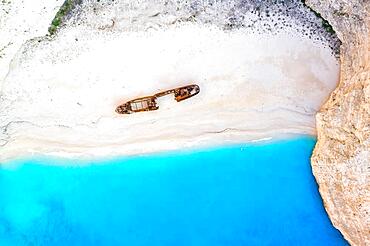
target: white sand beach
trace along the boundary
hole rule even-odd
[[[337,84],[340,66],[328,46],[309,38],[293,28],[286,28],[278,34],[256,33],[246,28],[223,30],[213,25],[184,22],[162,27],[133,31],[121,31],[96,29],[81,25],[72,25],[62,28],[55,37],[34,39],[25,43],[14,57],[8,73],[1,82],[0,123],[0,162],[17,157],[45,154],[49,155],[84,158],[139,154],[170,150],[248,142],[294,134],[315,134],[315,114]],[[128,115],[117,115],[114,110],[117,105],[128,100],[192,83],[199,84],[201,91],[197,96],[178,103],[170,96],[158,100],[159,110]]]

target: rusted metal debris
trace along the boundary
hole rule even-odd
[[[152,96],[148,96],[134,99],[124,103],[118,106],[115,111],[119,114],[129,114],[137,112],[150,111],[156,110],[160,107],[157,106],[156,98],[164,96],[173,93],[177,102],[187,99],[193,96],[198,94],[200,91],[199,85],[194,84],[186,86],[168,90],[158,93]]]

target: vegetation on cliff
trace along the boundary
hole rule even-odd
[[[76,6],[82,2],[82,0],[65,0],[65,1],[61,7],[60,8],[53,20],[48,30],[50,35],[54,35],[60,26],[65,20],[69,14],[75,7]]]

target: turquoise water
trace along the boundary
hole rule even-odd
[[[174,153],[118,159],[86,163],[68,160],[36,159],[22,160],[0,168],[0,245],[127,245],[131,246],[182,245],[317,245],[347,245],[341,235],[331,224],[324,209],[310,167],[309,158],[316,140],[308,136],[294,139],[251,146],[243,145],[190,152]]]

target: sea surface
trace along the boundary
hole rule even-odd
[[[118,245],[141,246],[172,245],[176,246],[187,245],[223,246],[242,245],[347,245],[341,234],[331,225],[318,192],[318,187],[312,174],[309,159],[316,140],[312,137],[302,136],[287,140],[265,143],[221,147],[209,149],[164,153],[154,155],[91,161],[53,159],[42,157],[16,161],[0,166],[0,245]]]

